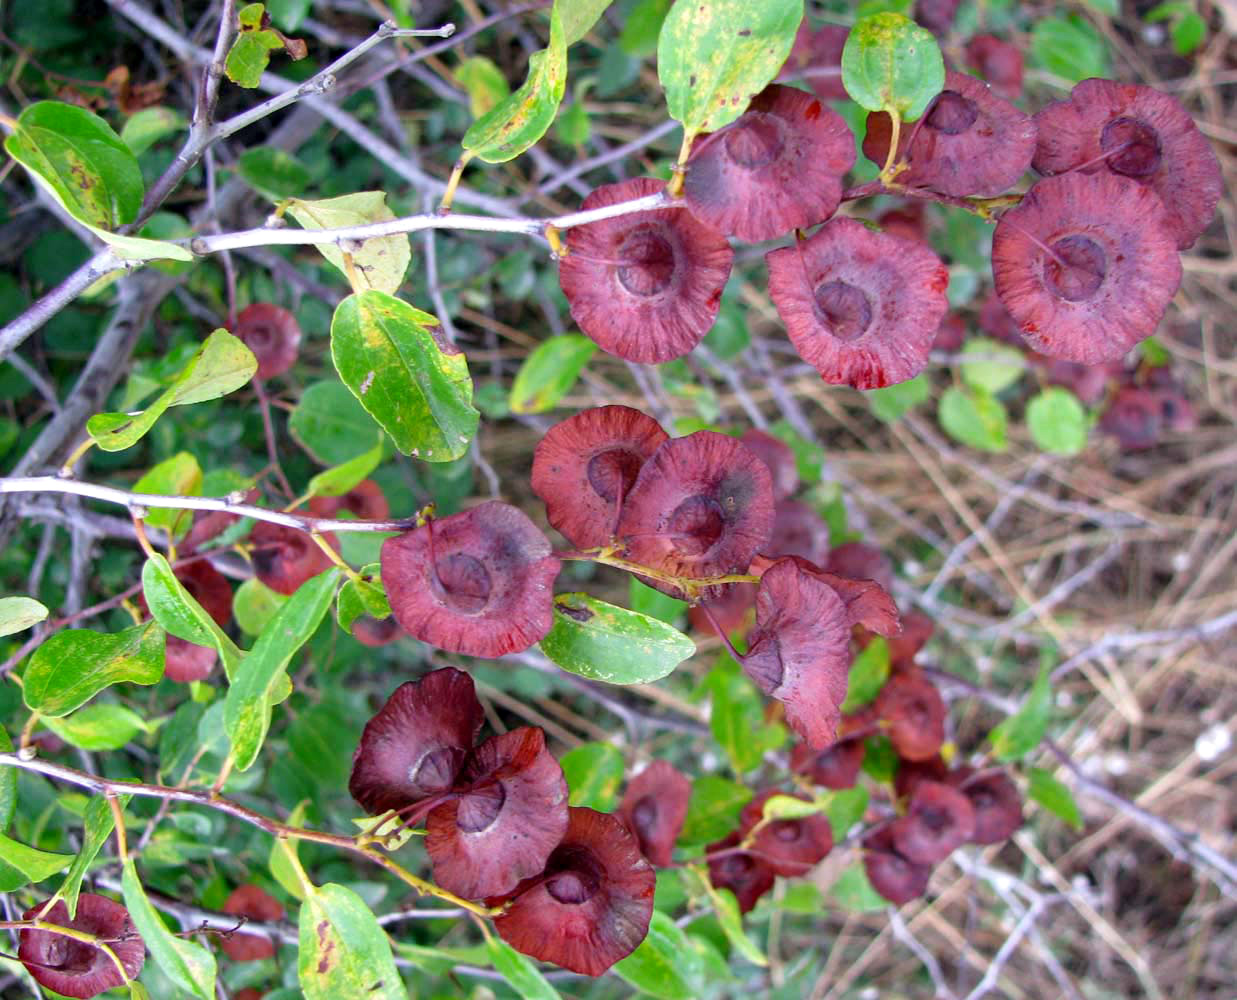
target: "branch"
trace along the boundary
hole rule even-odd
[[[268,522],[310,533],[351,531],[356,532],[377,532],[406,531],[416,526],[416,518],[382,521],[363,521],[316,517],[272,510],[233,500],[229,497],[218,498],[136,493],[116,488],[51,476],[13,477],[0,479],[0,494],[43,493],[61,493],[118,504],[139,512],[144,508],[153,508],[221,512]]]

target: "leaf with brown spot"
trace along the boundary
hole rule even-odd
[[[338,884],[329,883],[310,891],[300,910],[298,972],[301,989],[306,1000],[339,1000],[346,997],[364,997],[370,1000],[408,1000],[408,993],[394,963],[389,940],[370,909],[356,893]]]

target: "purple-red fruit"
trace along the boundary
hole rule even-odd
[[[263,521],[256,523],[249,536],[250,553],[255,575],[263,584],[280,594],[291,595],[306,581],[331,568],[334,563],[306,532],[282,525]],[[332,547],[339,548],[334,535],[324,533],[323,537]]]
[[[284,308],[268,303],[256,303],[243,310],[237,317],[233,333],[250,348],[258,362],[257,377],[264,380],[278,376],[290,369],[297,357],[301,335],[300,327],[294,315]]]
[[[85,1000],[124,984],[125,980],[111,958],[103,951],[90,943],[45,930],[22,928],[19,934],[18,959],[39,985],[62,996]],[[70,920],[66,903],[58,901],[44,913],[45,902],[34,906],[21,915],[23,920],[39,919],[54,925],[86,934],[105,942],[119,961],[129,979],[137,978],[144,964],[145,947],[125,907],[103,896],[83,891],[79,897],[75,916]]]
[[[223,905],[222,911],[227,914],[246,917],[265,922],[280,921],[284,915],[284,908],[278,900],[257,885],[245,884],[234,889]],[[233,962],[256,961],[273,957],[276,951],[275,942],[263,935],[237,931],[221,939],[221,948]]]
[[[630,782],[619,807],[615,814],[636,838],[643,854],[654,865],[662,868],[671,864],[674,844],[683,826],[687,812],[691,788],[690,780],[666,760],[655,760]]]

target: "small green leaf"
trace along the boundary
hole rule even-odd
[[[125,904],[134,925],[160,969],[176,986],[200,1000],[215,1000],[215,988],[217,969],[215,958],[209,950],[191,940],[181,938],[171,933],[148,899],[136,872],[134,861],[131,857],[123,863],[122,886]]]
[[[862,765],[863,771],[877,781],[886,783],[892,781],[898,765],[898,757],[888,736],[882,732],[868,737],[865,741],[865,753]]]
[[[15,814],[17,799],[17,769],[9,766],[0,766],[0,834],[9,828]],[[11,739],[5,729],[0,725],[0,752],[11,753],[14,749]]]
[[[133,487],[133,492],[159,495],[200,496],[203,478],[201,469],[196,458],[190,452],[182,451],[159,463],[142,475]],[[165,530],[175,539],[179,539],[189,527],[192,521],[192,511],[167,508],[150,508],[143,519],[147,525]]]
[[[569,790],[569,804],[574,807],[584,806],[607,813],[613,809],[618,799],[618,791],[625,773],[625,763],[622,755],[612,744],[593,742],[575,747],[562,756],[560,762]]]
[[[307,387],[289,418],[289,431],[319,464],[329,466],[342,464],[369,450],[376,437],[382,434],[381,429],[348,388],[338,381],[324,381]]]
[[[244,653],[235,645],[222,629],[180,582],[163,556],[157,553],[148,558],[142,570],[143,593],[152,616],[169,634],[198,645],[215,648],[218,652],[228,678],[233,679]]]
[[[748,937],[743,928],[741,914],[734,893],[726,888],[717,889],[706,881],[706,890],[714,904],[715,913],[722,929],[733,948],[751,963],[763,967],[768,965],[768,961],[758,946]]]
[[[671,6],[672,0],[637,0],[627,12],[618,41],[618,47],[621,52],[636,58],[641,59],[656,52],[661,29]]]
[[[303,193],[310,184],[311,176],[309,168],[292,154],[274,147],[253,147],[242,152],[237,161],[237,171],[241,178],[262,195],[276,202],[295,197]]]
[[[1006,434],[1008,418],[1003,404],[996,398],[981,390],[970,391],[954,386],[944,391],[939,404],[938,416],[944,430],[953,438],[961,443],[978,450],[997,453],[1004,452],[1008,447]]]
[[[688,606],[686,602],[674,598],[644,584],[633,575],[629,579],[629,603],[633,611],[658,619],[670,625],[675,625],[687,611]]]
[[[258,87],[262,75],[269,64],[270,52],[282,48],[285,42],[276,31],[260,28],[265,6],[259,2],[242,7],[238,12],[240,31],[226,57],[225,71],[229,79],[239,86],[252,89]]]
[[[340,589],[337,601],[337,620],[343,629],[352,635],[352,624],[364,614],[379,619],[390,617],[391,610],[380,574],[380,563],[365,565],[359,572],[360,579],[348,579]]]
[[[883,388],[868,391],[864,394],[874,415],[884,423],[894,423],[916,406],[928,399],[931,394],[931,380],[925,371],[911,380]]]
[[[0,636],[6,636],[30,628],[48,617],[49,611],[42,603],[29,597],[19,596],[0,598]]]
[[[1206,38],[1207,28],[1207,22],[1196,12],[1191,10],[1173,24],[1170,31],[1174,49],[1177,54],[1183,57],[1188,56],[1201,46]]]
[[[87,431],[101,449],[108,451],[124,450],[140,440],[168,408],[211,400],[231,392],[247,383],[257,371],[257,361],[246,345],[222,327],[211,334],[171,385],[147,409],[136,414],[102,413],[92,416],[87,422]]]
[[[82,108],[55,101],[41,101],[22,110],[12,133],[5,140],[5,149],[77,219],[100,230],[111,231],[135,218],[141,206],[144,190],[140,168],[135,155],[102,118]]]
[[[284,839],[276,838],[272,841],[268,858],[268,867],[272,876],[290,895],[299,900],[304,901],[306,894],[298,857],[299,841],[289,838]],[[304,824],[308,800],[303,800],[290,813],[287,820],[288,826],[300,826]],[[369,821],[364,829],[372,825],[373,817],[365,817]]]
[[[766,800],[762,808],[762,820],[771,821],[789,819],[800,819],[815,815],[821,812],[823,807],[822,803],[816,801],[804,800],[791,795],[775,794]]]
[[[553,9],[561,16],[565,45],[570,46],[584,37],[592,28],[614,0],[555,0]]]
[[[736,826],[741,809],[752,798],[753,792],[743,784],[715,775],[704,775],[693,781],[687,816],[677,842],[685,846],[691,846],[710,842],[724,837]]]
[[[853,912],[869,912],[883,910],[888,906],[887,901],[877,893],[870,883],[862,863],[856,863],[846,868],[830,888],[830,893],[844,909]]]
[[[1054,454],[1075,455],[1085,450],[1089,427],[1087,414],[1077,397],[1062,387],[1050,387],[1043,390],[1028,403],[1026,414],[1027,425],[1035,444],[1043,451]]]
[[[855,658],[849,671],[847,694],[840,711],[850,713],[874,700],[879,693],[890,673],[890,653],[888,642],[880,636],[875,636],[869,643]]]
[[[763,702],[755,685],[729,656],[723,656],[705,678],[703,686],[710,694],[710,729],[716,741],[725,752],[734,773],[738,776],[748,773],[760,765],[766,752],[780,746],[785,738],[784,726],[765,723]]]
[[[648,683],[666,676],[680,663],[695,654],[695,643],[682,633],[658,619],[606,603],[583,593],[559,594],[554,601],[554,624],[539,645],[546,656],[564,669],[582,676],[612,684]]]
[[[856,823],[861,821],[866,811],[869,800],[869,792],[862,784],[851,788],[822,793],[818,798],[830,823],[834,841],[838,843],[842,842]]]
[[[330,229],[355,226],[392,220],[396,217],[387,206],[385,191],[369,191],[312,201],[294,199],[287,204],[287,211],[306,230]],[[349,250],[360,289],[373,289],[393,295],[403,283],[411,258],[411,245],[407,234],[398,233],[364,240],[357,248]],[[342,248],[333,244],[318,244],[318,251],[346,277],[348,273]]]
[[[225,700],[224,721],[230,742],[236,769],[243,772],[253,764],[269,729],[272,705],[281,683],[286,683],[286,669],[292,657],[312,635],[324,617],[334,596],[339,570],[332,568],[304,583],[274,615],[240,665]]]
[[[341,885],[329,883],[310,892],[300,909],[298,970],[299,982],[306,1000],[340,1000],[344,998],[364,998],[368,1000],[408,1000],[407,990],[394,963],[390,943],[369,906],[353,891]]]
[[[0,834],[0,884],[0,892],[10,892],[29,883],[38,883],[65,869],[73,861],[73,856],[45,852],[20,843]]]
[[[510,394],[510,407],[513,412],[524,414],[544,412],[554,408],[575,383],[579,374],[596,351],[596,343],[580,334],[566,334],[553,337],[541,343],[524,361],[515,377]]]
[[[349,296],[336,309],[331,328],[331,351],[341,378],[365,408],[389,434],[400,451],[431,462],[449,461],[463,456],[476,432],[480,415],[472,405],[472,384],[464,354],[439,337],[437,319],[384,292],[372,290]]]
[[[75,915],[82,881],[114,828],[114,816],[107,800],[101,796],[94,796],[87,804],[84,816],[84,830],[82,846],[72,863],[59,891],[66,904],[71,920]],[[130,796],[121,796],[119,800],[122,808]]]
[[[372,449],[344,463],[315,475],[310,481],[304,493],[306,498],[318,496],[335,497],[345,494],[369,476],[379,464],[383,455],[383,444],[380,438]]]
[[[510,95],[510,88],[502,72],[494,62],[485,56],[473,56],[461,62],[454,72],[455,79],[469,96],[470,111],[474,119],[482,117]]]
[[[46,727],[70,745],[89,751],[116,750],[126,745],[141,732],[147,731],[146,723],[139,715],[123,705],[115,704],[95,704],[86,706],[76,712],[62,718],[48,718],[43,720]]]
[[[904,121],[915,121],[944,86],[945,70],[940,48],[932,33],[900,14],[883,11],[858,20],[847,37],[841,59],[843,85],[852,99],[868,111],[884,111],[897,115]]]
[[[774,79],[788,57],[804,12],[803,0],[764,0],[755,4],[748,0],[678,0],[664,19],[658,42],[658,72],[671,117],[683,124],[687,137],[714,131],[742,116],[752,97]]]
[[[255,578],[250,578],[242,583],[235,593],[233,600],[233,614],[237,623],[245,633],[256,636],[261,633],[269,621],[288,599],[286,595],[277,593]]]
[[[1037,65],[1073,84],[1092,77],[1106,78],[1111,75],[1107,44],[1093,26],[1077,14],[1071,14],[1066,18],[1048,17],[1037,20],[1034,24],[1031,35],[1031,52],[1033,60]]]
[[[963,382],[974,389],[984,391],[994,395],[1017,382],[1024,373],[1024,354],[1016,348],[987,337],[971,337],[966,340],[961,353],[960,368]],[[968,355],[981,357],[982,360],[965,360]]]
[[[129,148],[135,156],[139,156],[160,139],[176,133],[186,128],[188,123],[183,114],[172,108],[161,106],[156,106],[140,109],[128,118],[121,129],[120,138]]]
[[[1044,737],[1051,717],[1051,700],[1050,673],[1047,662],[1041,667],[1030,692],[1019,710],[1008,717],[991,730],[988,737],[992,744],[994,757],[1003,763],[1020,759],[1037,747]]]
[[[702,994],[703,980],[703,969],[687,935],[677,926],[672,918],[659,910],[654,910],[647,936],[633,952],[614,965],[612,971],[641,993],[668,1000],[694,1000]]]
[[[1027,771],[1029,780],[1028,796],[1077,831],[1082,831],[1084,827],[1082,816],[1078,806],[1069,788],[1055,778],[1051,772],[1042,768],[1032,767]]]
[[[532,962],[496,936],[490,935],[485,940],[490,959],[495,969],[502,974],[509,984],[523,1000],[560,1000],[561,995],[545,978]]]
[[[578,150],[587,144],[592,134],[591,120],[585,105],[581,87],[577,88],[575,98],[560,114],[555,122],[556,134],[559,141]]]
[[[162,677],[164,666],[164,631],[156,622],[152,621],[112,634],[101,633],[85,629],[68,629],[52,635],[36,649],[23,676],[23,695],[26,705],[46,717],[64,716],[88,701],[97,693],[111,685],[124,682],[146,685],[154,684]]]
[[[542,137],[554,120],[565,92],[567,69],[566,42],[561,14],[557,2],[551,13],[549,45],[530,56],[528,75],[521,87],[472,124],[462,140],[462,145],[480,159],[493,163],[504,162],[519,156]]]

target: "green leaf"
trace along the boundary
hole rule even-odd
[[[344,630],[352,634],[352,624],[364,614],[379,619],[390,617],[391,610],[381,578],[379,562],[365,565],[359,572],[359,580],[350,578],[341,586],[337,600],[337,620]]]
[[[997,453],[1006,451],[1008,447],[1006,433],[1008,420],[1005,408],[999,400],[982,390],[968,390],[953,386],[944,391],[939,404],[938,417],[943,428],[950,436],[961,443],[978,450]]]
[[[129,857],[124,863],[122,877],[123,897],[133,923],[150,953],[163,973],[179,988],[201,1000],[215,1000],[215,986],[217,971],[215,958],[208,949],[188,939],[183,939],[171,933],[148,899],[138,877],[133,859]]]
[[[1189,11],[1172,25],[1170,32],[1175,52],[1182,57],[1188,56],[1201,46],[1206,37],[1207,29],[1207,22],[1195,11]]]
[[[237,171],[241,178],[262,195],[276,202],[295,197],[303,193],[311,182],[311,172],[306,165],[290,153],[274,147],[253,147],[242,152],[237,161]]]
[[[1016,348],[987,337],[971,337],[966,340],[961,353],[964,359],[960,361],[961,375],[964,383],[974,389],[987,392],[994,395],[1018,381],[1024,373],[1024,354]],[[965,360],[966,355],[979,355],[983,360]]]
[[[65,716],[109,686],[123,681],[150,686],[162,677],[164,666],[164,631],[156,622],[152,621],[113,634],[101,633],[85,629],[68,629],[52,635],[36,649],[23,676],[23,695],[26,705],[46,717]]]
[[[149,731],[145,720],[130,709],[120,704],[96,704],[89,705],[70,715],[62,718],[48,718],[43,721],[46,727],[70,745],[89,751],[116,750],[126,745],[139,733]]]
[[[128,118],[123,125],[119,136],[135,156],[139,156],[160,139],[178,132],[186,128],[188,123],[183,114],[172,108],[161,106],[142,108]]]
[[[12,133],[5,140],[5,150],[21,164],[77,219],[93,227],[109,231],[135,219],[141,206],[144,190],[140,169],[135,155],[102,118],[82,108],[54,101],[41,101],[22,110]]]
[[[168,408],[211,400],[231,392],[249,382],[257,370],[257,363],[249,347],[222,327],[212,333],[170,386],[146,410],[133,415],[122,413],[102,413],[92,416],[87,422],[86,429],[97,445],[105,451],[122,451],[140,440]]]
[[[38,883],[63,870],[72,862],[73,856],[40,851],[0,834],[0,884],[0,892],[10,892],[29,883]]]
[[[1026,414],[1027,425],[1035,444],[1043,451],[1054,454],[1075,455],[1085,450],[1089,427],[1087,414],[1077,397],[1062,387],[1049,387],[1037,394],[1028,404]]]
[[[259,85],[261,76],[269,64],[270,52],[282,48],[285,42],[276,31],[260,28],[265,5],[259,2],[242,7],[238,12],[240,31],[226,57],[225,70],[227,77],[238,85],[247,88],[255,88]]]
[[[310,481],[305,492],[305,497],[323,496],[332,497],[340,496],[352,489],[371,474],[381,461],[383,454],[383,445],[380,437],[372,449],[344,463],[315,475]]]
[[[342,464],[369,450],[373,441],[383,432],[348,388],[338,381],[317,382],[307,387],[289,419],[289,431],[319,464],[331,466]]]
[[[869,792],[862,784],[848,789],[825,792],[817,798],[823,805],[823,809],[830,822],[832,832],[835,842],[841,843],[853,827],[863,819],[869,800]]]
[[[9,766],[0,766],[0,833],[8,829],[15,815],[17,799],[17,769]],[[11,753],[14,749],[11,739],[5,729],[0,725],[0,752]]]
[[[48,617],[49,611],[42,603],[29,597],[19,596],[0,598],[0,636],[6,636],[30,628]]]
[[[273,701],[281,682],[286,682],[286,669],[292,657],[312,635],[324,617],[334,596],[339,570],[332,568],[304,583],[274,615],[240,665],[225,700],[224,721],[231,745],[236,769],[243,772],[254,763],[269,728]]]
[[[676,925],[673,919],[659,910],[654,910],[647,936],[633,952],[613,966],[612,971],[637,990],[663,1000],[694,1000],[701,995],[703,984],[703,969],[698,960],[694,963],[690,960],[697,957],[687,935]]]
[[[707,4],[692,0],[678,0],[664,19],[658,42],[658,74],[666,96],[670,116],[683,124],[686,136],[715,131],[743,115],[751,98],[772,81],[786,61],[804,13],[803,0],[711,0]]]
[[[555,0],[553,8],[561,17],[565,44],[569,46],[584,37],[597,22],[614,0]]]
[[[510,986],[525,1000],[559,1000],[561,995],[545,978],[532,962],[496,936],[490,935],[486,939],[487,950],[494,968],[504,976]]]
[[[251,636],[260,634],[274,615],[286,602],[288,597],[272,590],[256,578],[250,578],[242,583],[235,593],[233,600],[233,614],[239,627]]]
[[[306,1000],[340,1000],[344,998],[364,998],[368,1000],[408,1000],[407,991],[394,963],[390,943],[369,906],[353,891],[341,885],[328,883],[310,893],[300,909],[298,971],[300,985]]]
[[[804,437],[784,420],[780,420],[769,426],[768,431],[791,448],[794,453],[799,477],[805,487],[810,487],[820,482],[824,463],[824,453],[820,446]]]
[[[636,0],[635,4],[630,8],[624,20],[618,43],[619,50],[627,55],[641,59],[656,52],[660,32],[673,0]]]
[[[306,231],[356,226],[392,220],[395,216],[386,204],[386,193],[381,191],[367,191],[314,201],[294,199],[287,204],[287,211]],[[411,246],[407,233],[397,233],[363,240],[356,249],[349,249],[359,287],[394,294],[403,283],[411,258]],[[348,276],[343,249],[333,244],[319,244],[317,250],[343,274]]]
[[[761,815],[763,820],[801,819],[820,813],[823,807],[822,803],[815,801],[801,799],[794,796],[783,794],[775,794],[765,801]]]
[[[884,111],[897,115],[904,121],[915,121],[944,86],[945,72],[940,48],[932,33],[901,14],[882,12],[858,20],[847,37],[841,59],[843,85],[853,100],[868,111]]]
[[[1077,831],[1082,831],[1084,827],[1082,815],[1070,789],[1056,778],[1048,770],[1032,766],[1027,772],[1029,780],[1028,796]]]
[[[705,678],[704,687],[710,694],[710,729],[715,739],[725,752],[735,775],[740,776],[760,766],[766,752],[782,745],[786,736],[783,725],[764,723],[764,704],[755,685],[729,656],[723,656]]]
[[[290,895],[299,900],[304,901],[306,894],[298,853],[299,841],[289,838],[273,838],[268,857],[268,867],[272,876]],[[304,826],[308,800],[302,800],[290,813],[287,820],[289,826]],[[372,817],[366,817],[370,822],[372,826]]]
[[[82,881],[114,828],[114,816],[107,800],[101,796],[94,796],[87,805],[84,816],[84,832],[82,846],[72,863],[59,892],[66,904],[70,919],[74,918]],[[122,808],[129,799],[128,795],[119,798]]]
[[[880,636],[875,636],[869,643],[855,658],[849,671],[847,694],[840,711],[850,713],[874,700],[883,686],[890,673],[890,653],[888,642]]]
[[[898,757],[888,736],[882,732],[866,737],[864,758],[862,764],[863,771],[879,782],[887,783],[892,781],[898,765]]]
[[[503,73],[493,61],[484,56],[473,56],[462,61],[454,72],[455,80],[463,87],[469,98],[471,113],[474,119],[482,117],[510,95],[510,88]]]
[[[1041,666],[1030,692],[1017,712],[1009,716],[990,731],[988,737],[993,746],[993,754],[998,761],[1007,762],[1018,760],[1037,747],[1044,737],[1051,717],[1051,699],[1050,674],[1048,663]]]
[[[656,618],[609,604],[583,592],[556,595],[554,602],[554,624],[539,645],[546,656],[565,670],[595,680],[622,685],[648,683],[666,676],[697,651],[694,642],[682,633]]]
[[[1083,0],[1085,5],[1098,13],[1111,18],[1117,18],[1120,14],[1120,0]]]
[[[142,475],[132,488],[133,492],[160,495],[198,496],[201,492],[202,482],[202,471],[197,460],[191,453],[182,451],[159,463]],[[167,508],[150,508],[144,518],[146,524],[167,531],[175,539],[180,538],[192,523],[192,511]]]
[[[520,88],[472,124],[462,140],[462,145],[480,159],[493,163],[504,162],[519,156],[541,138],[553,122],[565,92],[567,69],[567,44],[559,7],[557,2],[550,16],[551,31],[548,47],[532,54],[529,60],[528,76]]]
[[[925,371],[911,380],[883,388],[868,391],[864,394],[874,415],[884,423],[894,423],[916,406],[928,399],[931,394],[931,380]]]
[[[176,577],[165,557],[157,553],[147,559],[142,571],[143,593],[152,616],[169,634],[195,644],[217,649],[229,680],[234,678],[244,653],[240,650]]]
[[[743,784],[715,775],[704,775],[693,781],[687,815],[677,843],[690,846],[706,843],[722,838],[736,826],[741,809],[752,798],[753,792]]]
[[[658,619],[673,626],[686,613],[688,606],[686,602],[674,598],[644,584],[633,575],[629,579],[629,603],[633,611]]]
[[[583,744],[569,751],[559,759],[569,790],[569,806],[585,806],[603,812],[611,811],[618,800],[618,791],[625,775],[625,763],[622,755],[612,744],[594,742]]]
[[[554,408],[575,383],[580,373],[595,352],[597,344],[580,334],[566,334],[553,337],[541,343],[524,361],[515,377],[510,394],[510,407],[513,412],[524,414],[544,412]]]
[[[171,246],[166,240],[189,240],[193,235],[192,228],[184,217],[173,212],[159,211],[152,214],[138,231],[141,238],[152,241],[154,245],[165,248]],[[195,258],[186,250],[184,254],[175,254],[151,255],[148,259],[153,260],[153,266],[158,270],[171,275],[185,274],[192,269]],[[184,249],[176,246],[177,250]]]
[[[722,929],[733,948],[751,963],[763,967],[768,965],[768,961],[758,946],[748,937],[743,928],[741,915],[737,901],[733,892],[727,888],[716,889],[706,880],[706,890],[714,904],[715,913]]]
[[[1093,26],[1075,13],[1066,18],[1054,17],[1041,18],[1034,23],[1031,36],[1031,52],[1034,63],[1069,82],[1076,83],[1091,77],[1108,78],[1111,74],[1106,41]]]
[[[845,910],[853,912],[869,912],[883,910],[889,905],[872,887],[862,863],[856,863],[846,868],[830,888],[829,892]]]
[[[584,103],[583,88],[578,86],[575,98],[557,118],[555,126],[559,141],[578,150],[588,142],[592,134],[591,120]]]
[[[331,351],[341,378],[365,408],[389,434],[400,451],[431,462],[451,461],[464,455],[477,429],[480,413],[471,405],[472,383],[464,354],[439,337],[437,319],[384,292],[372,290],[349,296],[336,308],[331,327]]]

